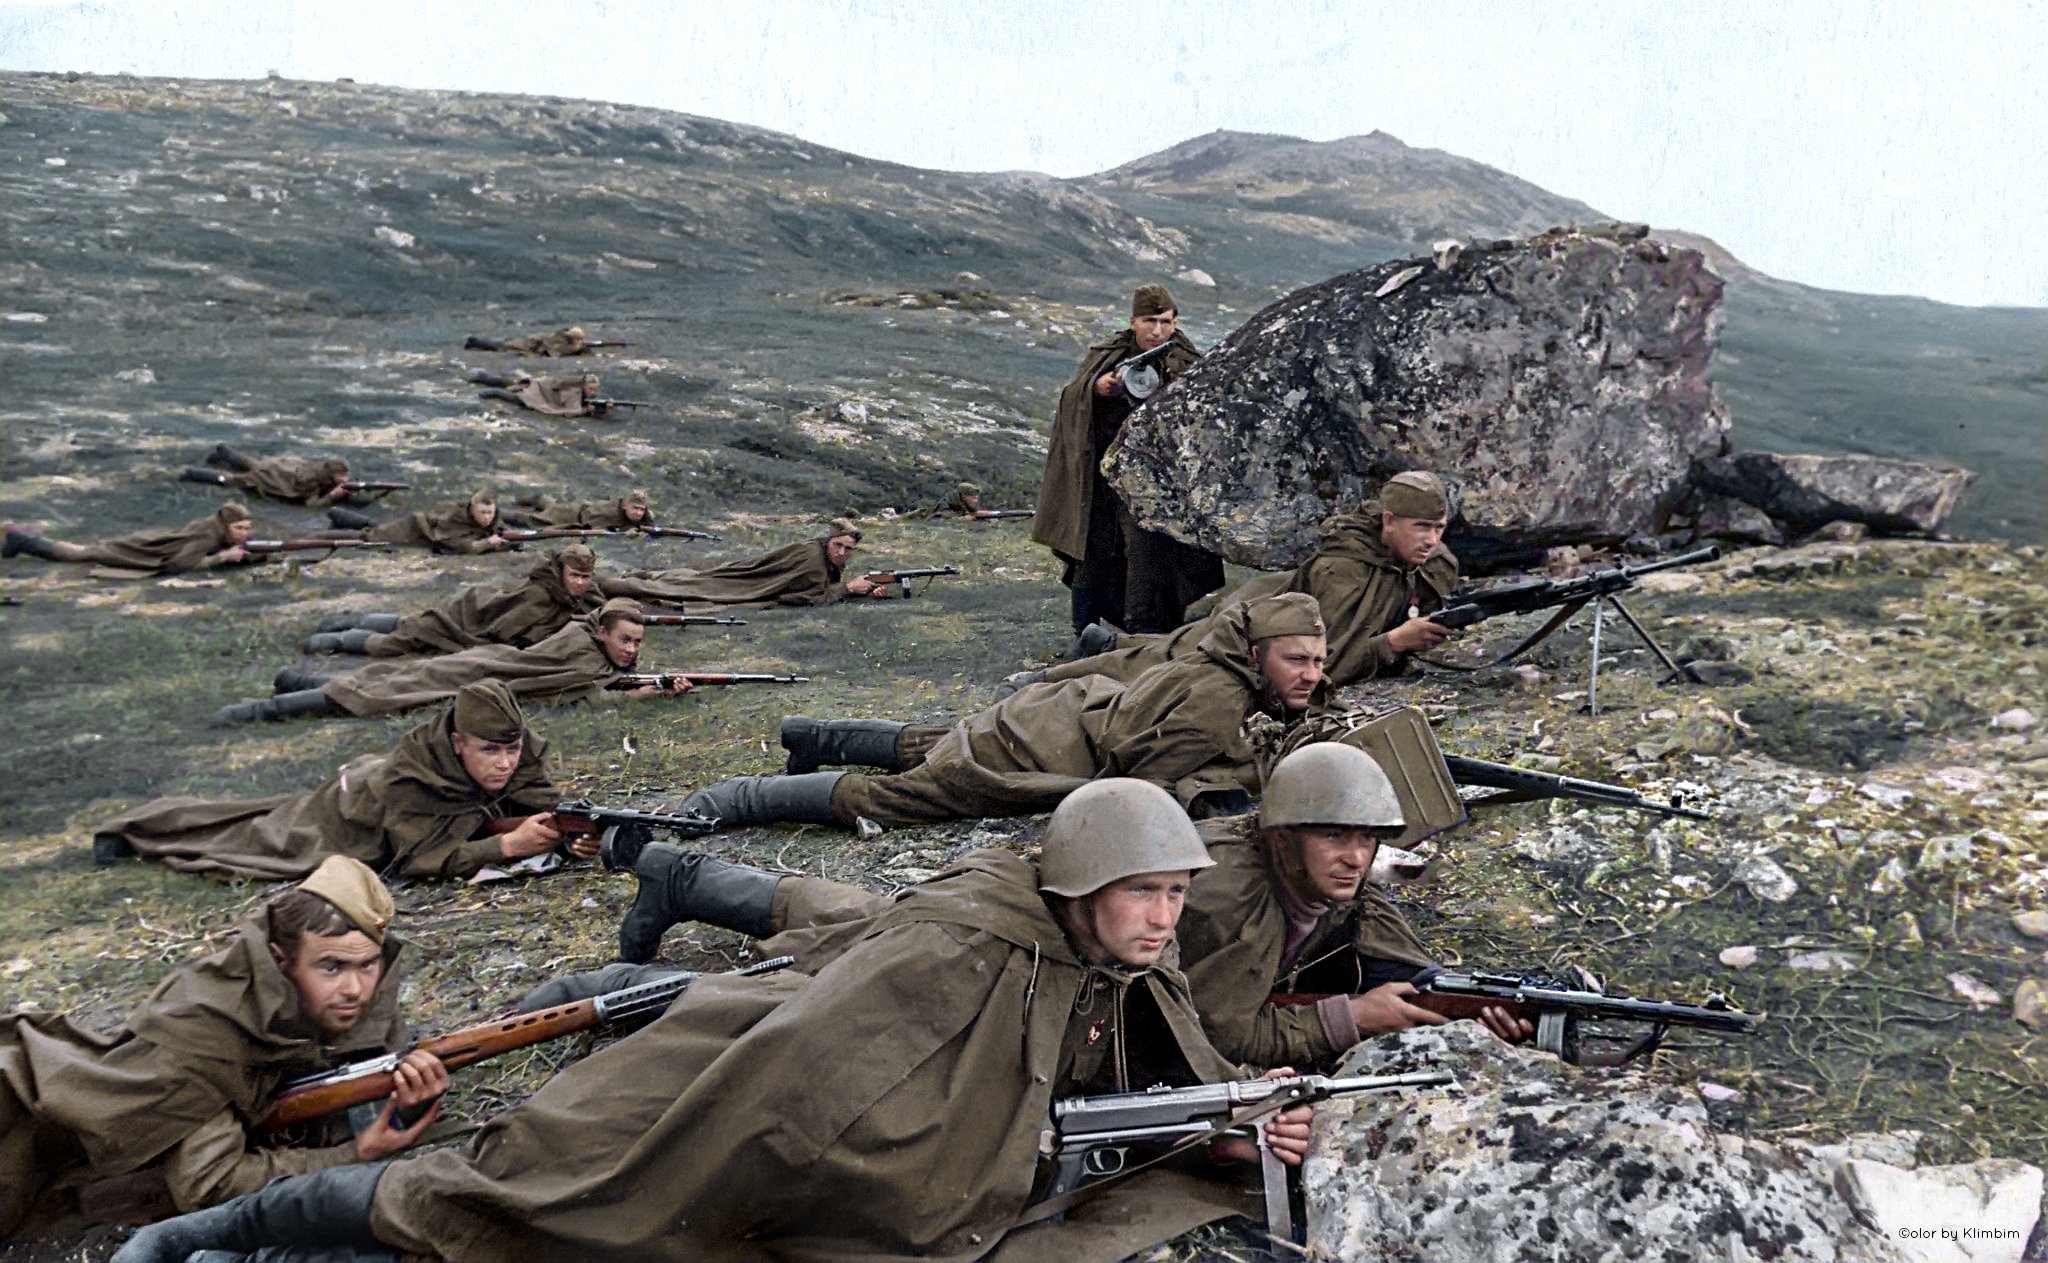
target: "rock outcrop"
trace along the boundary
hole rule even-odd
[[[1482,545],[1533,546],[1656,532],[1684,490],[1694,461],[1722,453],[1729,422],[1707,377],[1721,283],[1698,253],[1647,240],[1638,228],[1568,229],[1376,266],[1297,291],[1246,321],[1177,384],[1133,414],[1109,463],[1111,478],[1142,523],[1245,564],[1272,569],[1294,564],[1312,548],[1319,520],[1360,501],[1391,473],[1411,468],[1437,469],[1458,485],[1456,532]]]
[[[1702,461],[1693,478],[1703,490],[1739,499],[1801,533],[1835,521],[1858,522],[1885,533],[1925,533],[1935,530],[1951,513],[1974,475],[1961,468],[1864,455],[1785,455],[1761,452],[1746,452]]]
[[[1329,1259],[1508,1261],[1556,1257],[1591,1263],[1633,1263],[1637,1260],[1775,1260],[1779,1263],[1915,1263],[1940,1259],[2020,1261],[2040,1213],[2041,1168],[2003,1158],[1960,1166],[1915,1168],[1916,1133],[1858,1136],[1836,1146],[1760,1142],[1716,1130],[1700,1093],[1632,1072],[1578,1070],[1543,1054],[1501,1045],[1473,1023],[1455,1023],[1372,1040],[1353,1052],[1344,1074],[1386,1074],[1449,1068],[1461,1077],[1462,1093],[1360,1098],[1320,1106],[1304,1179],[1310,1253]]]

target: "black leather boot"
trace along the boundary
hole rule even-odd
[[[1114,650],[1119,642],[1119,631],[1115,628],[1097,621],[1082,629],[1064,661],[1074,661]]]
[[[0,559],[7,559],[23,554],[50,561],[59,560],[52,541],[46,537],[28,532],[10,529],[5,532],[4,544],[0,544]]]
[[[237,723],[284,719],[298,715],[334,713],[338,710],[324,692],[318,689],[284,693],[269,698],[240,702],[220,709],[209,718],[209,726],[222,727]]]
[[[814,772],[822,765],[852,764],[894,771],[901,770],[897,755],[898,738],[908,724],[888,721],[849,720],[845,721],[819,720],[803,716],[787,716],[781,721],[780,742],[788,753],[785,771],[792,776]]]
[[[137,853],[124,837],[118,834],[103,833],[93,836],[92,852],[95,865],[110,866],[136,857]]]
[[[293,695],[308,691],[317,691],[334,678],[336,674],[313,672],[294,666],[281,669],[274,678],[273,687],[276,695]]]
[[[341,653],[361,655],[367,653],[367,643],[371,636],[377,634],[366,628],[354,628],[346,630],[331,632],[315,632],[306,639],[303,648],[307,654],[330,654]]]
[[[692,852],[664,843],[651,843],[642,850],[637,869],[639,890],[620,927],[620,958],[637,965],[652,960],[667,929],[683,921],[697,921],[759,938],[769,935],[772,896],[781,875]]]
[[[367,529],[375,526],[377,521],[369,516],[349,509],[338,507],[330,507],[327,512],[328,521],[335,529]]]
[[[228,479],[226,475],[212,469],[189,467],[180,472],[177,480],[220,486],[228,486]]]
[[[280,1179],[214,1207],[176,1217],[138,1230],[114,1256],[115,1263],[183,1263],[193,1254],[212,1249],[247,1255],[268,1247],[300,1247],[357,1251],[354,1259],[396,1258],[396,1253],[377,1239],[371,1227],[371,1210],[375,1187],[388,1162],[345,1165]]]
[[[845,772],[814,772],[801,775],[756,775],[731,778],[695,792],[685,798],[681,809],[686,813],[718,818],[722,827],[784,821],[820,823],[831,823],[830,802],[832,791]]]
[[[238,472],[248,472],[253,466],[253,462],[250,458],[225,444],[219,444],[203,459],[206,465]]]

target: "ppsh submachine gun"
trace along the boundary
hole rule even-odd
[[[1281,1239],[1293,1240],[1293,1219],[1288,1169],[1271,1151],[1265,1139],[1263,1122],[1288,1109],[1342,1096],[1436,1087],[1456,1088],[1456,1077],[1448,1072],[1436,1071],[1373,1077],[1335,1077],[1316,1075],[1250,1079],[1188,1087],[1156,1087],[1146,1091],[1062,1099],[1053,1104],[1053,1127],[1041,1142],[1052,1166],[1043,1201],[1026,1213],[1037,1219],[1053,1216],[1088,1196],[1092,1184],[1130,1174],[1225,1134],[1249,1135],[1260,1151],[1268,1231]],[[1129,1155],[1136,1145],[1155,1150],[1135,1164]]]

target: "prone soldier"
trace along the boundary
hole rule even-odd
[[[26,555],[53,562],[100,565],[165,575],[225,567],[262,564],[271,558],[247,549],[255,525],[246,507],[231,501],[210,514],[178,527],[147,531],[84,545],[52,540],[26,530],[15,523],[6,523],[4,545],[0,545],[0,559]]]
[[[602,605],[596,590],[597,558],[591,549],[578,542],[537,560],[524,581],[512,587],[474,586],[443,603],[405,616],[383,613],[347,614],[325,619],[303,645],[306,653],[347,653],[379,658],[429,656],[452,653],[482,645],[531,647]]]
[[[678,605],[688,602],[754,607],[831,604],[848,598],[887,597],[887,586],[864,576],[845,577],[844,570],[864,535],[849,519],[833,519],[822,538],[800,541],[761,554],[709,567],[630,572],[622,578],[603,578],[600,589],[609,597],[629,596],[652,602]]]

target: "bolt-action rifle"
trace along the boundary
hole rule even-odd
[[[686,528],[649,525],[631,526],[614,534],[636,534],[651,538],[664,538],[669,537],[696,540],[722,540],[722,535]]]
[[[391,543],[353,538],[301,538],[284,540],[249,540],[240,545],[248,553],[261,555],[310,551],[358,550],[386,550],[392,547]]]
[[[661,673],[620,673],[604,686],[607,690],[628,691],[643,687],[652,687],[663,690],[671,689],[677,681],[686,681],[693,687],[770,683],[784,684],[809,682],[808,676],[745,673],[665,672]]]
[[[1263,1121],[1288,1109],[1340,1096],[1426,1087],[1457,1087],[1455,1076],[1448,1072],[1438,1071],[1374,1077],[1333,1077],[1317,1075],[1251,1079],[1181,1088],[1157,1087],[1143,1091],[1056,1100],[1053,1107],[1052,1176],[1042,1203],[1026,1213],[1044,1218],[1081,1199],[1090,1183],[1136,1171],[1199,1143],[1227,1134],[1242,1134],[1248,1129],[1261,1155],[1269,1234],[1291,1241],[1293,1234],[1287,1170],[1266,1144]],[[1166,1145],[1163,1151],[1135,1165],[1127,1162],[1130,1147],[1146,1143]]]
[[[747,626],[747,620],[736,617],[661,613],[642,609],[640,621],[646,627],[668,626]]]
[[[378,496],[395,491],[410,490],[412,485],[401,482],[392,481],[358,480],[348,479],[339,484],[342,489],[352,495],[368,493]]]
[[[1513,804],[1544,798],[1568,798],[1701,820],[1713,819],[1710,812],[1686,806],[1682,802],[1660,803],[1645,798],[1638,792],[1623,786],[1530,770],[1500,763],[1447,754],[1443,757],[1454,781],[1460,785],[1493,788],[1503,792],[1465,800],[1468,806]]]
[[[420,1041],[413,1048],[433,1054],[451,1071],[509,1051],[593,1028],[648,1021],[664,1012],[670,1003],[700,976],[693,971],[680,973],[576,1002],[527,1013],[520,1013]],[[270,1132],[390,1096],[395,1088],[395,1070],[407,1053],[396,1052],[288,1081],[273,1099],[261,1127]],[[736,971],[734,976],[750,976],[787,968],[795,959],[785,955]]]
[[[1640,575],[1710,561],[1719,555],[1718,547],[1710,545],[1679,556],[1637,565],[1624,565],[1565,580],[1539,579],[1504,585],[1467,594],[1427,617],[1442,626],[1459,629],[1502,614],[1532,611],[1559,606],[1582,604],[1603,597],[1610,597],[1633,588]]]
[[[974,520],[997,520],[1011,518],[1024,518],[1035,517],[1035,509],[978,509],[963,515]]]
[[[552,526],[550,527],[507,529],[498,531],[499,536],[509,542],[520,543],[551,539],[565,539],[569,538],[586,539],[618,534],[601,528],[591,527]]]
[[[581,344],[587,348],[613,348],[632,347],[637,344],[625,341],[601,340],[586,340]]]
[[[1703,1029],[1730,1036],[1751,1034],[1760,1016],[1739,1011],[1720,993],[1711,993],[1702,1005],[1640,1000],[1593,991],[1541,972],[1517,974],[1447,969],[1434,965],[1413,976],[1414,993],[1402,997],[1404,1001],[1454,1019],[1476,1019],[1486,1007],[1502,1007],[1535,1025],[1537,1047],[1575,1065],[1617,1066],[1656,1049],[1672,1026]],[[1581,1023],[1648,1023],[1650,1032],[1629,1043],[1602,1037],[1589,1045]],[[1323,996],[1276,992],[1268,1002],[1281,1005],[1315,1003]]]
[[[960,574],[958,566],[948,565],[943,567],[901,569],[885,572],[871,572],[861,576],[878,587],[893,584],[901,584],[905,599],[915,595],[915,583],[927,578]]]
[[[617,408],[635,409],[642,408],[650,408],[656,405],[650,402],[610,398],[589,398],[584,401],[593,414],[600,415]]]

